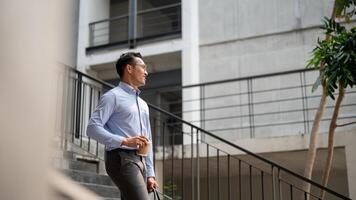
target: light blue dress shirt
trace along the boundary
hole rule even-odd
[[[134,149],[124,145],[122,145],[122,141],[126,138],[142,135],[148,138],[152,142],[151,130],[149,118],[149,109],[147,103],[139,97],[140,91],[136,91],[133,87],[121,81],[118,86],[105,93],[101,98],[95,110],[92,114],[87,129],[87,135],[92,138],[105,145],[106,150],[112,150],[117,148],[128,149]],[[150,145],[150,149],[148,154],[145,158],[147,169],[147,177],[154,177],[155,175],[153,165],[153,156],[152,145]]]

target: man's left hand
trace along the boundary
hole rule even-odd
[[[158,185],[154,177],[148,177],[147,182],[147,187],[149,192],[151,192],[158,187]]]

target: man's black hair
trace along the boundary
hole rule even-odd
[[[123,54],[122,54],[118,60],[117,60],[116,64],[116,68],[118,75],[122,78],[124,71],[126,65],[128,64],[133,65],[131,64],[135,64],[135,57],[141,58],[142,60],[142,55],[138,52],[128,52]]]

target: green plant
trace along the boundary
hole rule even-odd
[[[318,43],[313,52],[312,58],[308,61],[307,66],[319,69],[320,74],[313,86],[313,92],[317,89],[318,86],[322,85],[323,91],[319,107],[314,121],[311,135],[310,146],[304,174],[307,178],[310,178],[315,158],[317,134],[320,125],[321,117],[325,108],[326,98],[328,96],[335,100],[335,92],[337,89],[339,93],[335,105],[329,128],[328,149],[328,155],[325,166],[322,182],[322,186],[327,186],[330,173],[333,155],[334,134],[337,127],[353,124],[356,122],[353,122],[341,125],[336,124],[341,104],[345,94],[345,90],[348,86],[353,87],[356,83],[356,27],[348,29],[341,24],[335,21],[335,18],[344,19],[347,23],[356,13],[356,0],[336,0],[334,6],[333,13],[331,19],[324,17],[324,26],[322,27],[327,38],[321,42],[318,38]],[[310,185],[304,185],[304,189],[308,192],[310,191]],[[321,199],[323,199],[325,195],[325,191],[321,191]]]
[[[313,57],[308,61],[307,67],[313,67],[319,70],[321,65],[325,65],[324,66],[317,80],[313,86],[313,92],[323,83],[325,84],[326,90],[327,95],[334,99],[335,99],[334,93],[338,88],[339,86],[345,88],[348,86],[352,87],[355,85],[356,75],[356,26],[348,30],[343,26],[331,19],[324,18],[324,26],[322,27],[325,31],[325,35],[329,35],[333,38],[330,40],[324,40],[322,41],[318,40],[318,45],[313,51]]]
[[[181,200],[182,198],[181,196],[177,195],[177,185],[173,183],[171,182],[173,181],[169,181],[164,184],[163,188],[165,195],[172,197],[173,197],[173,193],[174,195],[174,200]]]
[[[353,15],[356,15],[356,10],[355,6],[356,4],[356,0],[336,0],[335,3],[335,13],[338,18],[344,18],[346,22],[349,22]]]

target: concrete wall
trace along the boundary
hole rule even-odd
[[[315,45],[320,32],[318,29],[308,29],[304,31],[298,31],[265,36],[264,37],[250,38],[223,43],[219,43],[212,45],[200,45],[200,73],[201,75],[200,82],[204,82],[228,79],[263,74],[305,68],[306,62],[310,56],[310,52]],[[211,74],[212,70],[216,73]]]
[[[290,31],[317,25],[320,23],[320,17],[325,16],[330,16],[332,7],[334,1],[330,0],[324,1],[319,0],[315,1],[311,0],[270,0],[261,2],[257,0],[248,1],[238,0],[228,0],[217,3],[212,0],[200,0],[199,4],[200,34],[200,41],[201,45],[209,44],[251,37],[262,36],[268,34],[275,34],[281,32]]]
[[[211,0],[206,1],[200,0],[199,5],[199,75],[200,83],[293,70],[305,68],[307,60],[310,59],[310,52],[315,46],[318,37],[323,38],[322,32],[319,28],[323,16],[330,16],[334,1],[307,1],[295,0],[243,1],[228,0],[217,3]],[[290,125],[276,126],[263,126],[275,123],[286,123],[296,121],[313,120],[316,110],[311,110],[306,113],[300,112],[293,112],[254,116],[253,123],[249,117],[250,113],[259,114],[290,110],[303,109],[307,104],[309,109],[317,108],[320,98],[309,98],[303,103],[301,88],[297,88],[282,90],[283,88],[300,86],[303,78],[306,84],[313,84],[317,77],[318,73],[306,73],[305,78],[297,74],[255,79],[250,82],[244,81],[208,86],[204,88],[204,97],[212,97],[224,95],[232,95],[228,97],[208,99],[201,103],[206,110],[202,116],[206,119],[211,119],[223,117],[227,120],[214,120],[206,121],[202,126],[227,139],[255,137],[271,137],[287,135],[308,133],[311,129],[311,122],[305,127],[303,123],[295,123]],[[349,107],[344,107],[341,113],[341,117],[356,116],[356,111]],[[306,87],[305,94],[309,97],[320,95],[321,89],[311,94],[311,87]],[[356,99],[355,94],[350,94],[344,104],[350,103]],[[328,121],[324,121],[321,127],[322,133],[328,129]],[[331,117],[332,109],[327,109],[325,113],[326,119]],[[254,92],[258,92],[248,97],[249,88]],[[251,134],[249,126],[257,126]],[[249,108],[248,102],[257,103]],[[329,101],[327,106],[332,106],[335,102]],[[272,89],[279,91],[259,92]],[[278,101],[289,97],[289,101]],[[216,107],[226,107],[222,109],[210,109]],[[276,101],[269,103],[259,103],[266,101]],[[221,130],[226,128],[230,129],[225,131]]]
[[[316,42],[317,37],[320,31],[314,26],[320,25],[322,16],[330,16],[333,3],[331,0],[325,1],[278,0],[260,1],[255,0],[251,1],[233,0],[224,1],[217,3],[211,0],[205,1],[201,0],[199,6],[200,52],[200,63],[201,82],[211,81],[272,72],[285,71],[289,69],[304,68],[308,54]],[[212,71],[216,71],[213,76],[208,73]]]

